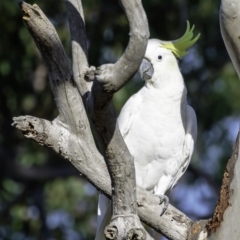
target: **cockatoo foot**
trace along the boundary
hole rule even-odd
[[[167,209],[167,208],[169,204],[169,198],[165,195],[157,194],[156,197],[157,195],[160,199],[160,204],[164,203],[164,206],[160,215],[161,216],[164,214]]]

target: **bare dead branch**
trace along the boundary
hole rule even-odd
[[[94,151],[93,147],[88,145],[86,141],[79,139],[77,135],[72,133],[58,118],[51,122],[46,120],[37,118],[30,116],[22,116],[13,118],[14,123],[12,125],[18,129],[23,133],[25,137],[29,138],[35,141],[40,145],[52,148],[55,152],[59,154],[67,160],[77,168],[82,175],[105,194],[110,196],[110,178],[103,158],[98,152]],[[100,175],[96,174],[99,170]],[[100,188],[97,187],[98,184]],[[93,152],[90,150],[93,149]]]
[[[72,42],[72,51],[73,65],[73,69],[74,79],[77,85],[81,95],[84,96],[87,92],[91,90],[92,84],[91,82],[85,82],[84,77],[85,71],[88,66],[87,53],[87,45],[85,29],[84,15],[83,12],[82,4],[81,0],[65,0],[67,8],[71,38]]]
[[[75,130],[79,128],[84,128],[89,129],[89,125],[85,111],[82,101],[81,96],[79,96],[78,91],[74,83],[72,74],[72,70],[63,47],[54,27],[41,10],[36,4],[32,6],[23,2],[21,5],[22,10],[24,14],[23,18],[36,44],[42,55],[44,61],[47,68],[51,86],[55,99],[59,113],[59,119],[67,124]]]
[[[67,8],[69,22],[72,45],[73,70],[74,81],[78,88],[80,94],[83,99],[84,104],[85,104],[89,93],[92,87],[92,81],[88,81],[90,77],[90,79],[94,78],[95,71],[95,67],[88,68],[87,49],[87,39],[85,30],[85,26],[83,9],[81,0],[65,0]],[[100,138],[99,134],[93,127],[92,129],[98,142],[98,147],[104,154],[104,148]]]
[[[56,131],[55,135],[51,132],[55,132],[52,129],[58,129],[61,127],[55,122],[49,122],[46,124],[45,120],[44,120],[29,116],[25,116],[23,117],[18,117],[13,119],[14,121],[13,126],[22,131],[25,136],[45,146],[53,148],[58,153],[63,156],[66,160],[70,161],[88,181],[92,183],[95,187],[108,196],[111,196],[111,186],[109,174],[104,163],[104,159],[101,155],[98,157],[102,158],[96,161],[97,156],[95,155],[86,166],[84,157],[88,157],[81,152],[82,150],[73,138],[74,138],[73,134],[68,132],[65,128]],[[189,228],[193,222],[181,212],[170,205],[165,213],[161,218],[159,216],[162,210],[162,206],[159,206],[159,198],[147,191],[138,187],[137,190],[137,199],[138,213],[142,221],[148,225],[172,240],[183,240],[187,239],[188,231]],[[48,123],[51,126],[51,130],[47,127]],[[56,142],[56,144],[52,144],[52,142]],[[41,135],[44,138],[40,138]],[[170,224],[172,228],[169,228]],[[96,165],[95,161],[98,162]],[[61,131],[65,132],[60,133]]]
[[[141,3],[141,0],[135,0],[131,1],[125,0],[120,1],[120,2],[124,9],[129,22],[130,28],[130,37],[128,45],[124,53],[120,59],[114,64],[106,64],[101,66],[97,68],[96,73],[97,79],[101,84],[101,89],[95,80],[93,87],[94,96],[97,100],[94,102],[97,102],[99,106],[97,107],[100,109],[108,103],[111,99],[112,95],[126,84],[137,71],[145,53],[147,42],[149,35],[148,23],[146,15]]]
[[[107,196],[111,196],[111,189],[110,178],[103,157],[97,150],[93,140],[85,110],[80,96],[72,78],[72,72],[64,50],[55,30],[37,5],[32,6],[22,2],[21,6],[24,13],[24,19],[43,57],[47,67],[54,96],[60,113],[58,118],[51,122],[29,116],[14,118],[14,126],[21,130],[25,136],[34,140],[40,144],[52,148],[59,154],[72,163],[83,175],[87,179]],[[120,198],[116,200],[119,204],[114,210],[115,215],[122,213],[126,213],[133,214],[132,218],[132,222],[135,229],[128,232],[128,236],[142,233],[137,226],[141,226],[136,217],[136,209],[135,182],[134,169],[131,157],[118,129],[116,122],[115,110],[108,103],[101,109],[97,108],[97,105],[93,98],[94,94],[92,91],[92,97],[88,103],[90,108],[94,109],[95,123],[101,133],[107,148],[107,158],[118,163],[113,171],[117,180],[120,184],[115,188],[113,194],[120,193]],[[162,210],[157,197],[146,191],[138,188],[138,202],[137,202],[139,214],[142,220],[158,231],[160,231],[170,239],[176,239],[181,240],[186,239],[189,226],[193,223],[186,216],[170,206],[164,216],[160,218],[159,216]],[[130,194],[130,202],[132,206],[122,204],[119,200],[120,199],[126,204],[128,193]],[[102,92],[102,86],[99,81],[95,81],[97,88]],[[176,227],[169,229],[169,224],[174,222]],[[145,49],[141,48],[140,56],[144,54]],[[128,11],[132,10],[125,1]],[[121,178],[116,174],[121,173]],[[97,116],[102,117],[97,120]],[[122,167],[126,163],[126,168]],[[147,38],[141,41],[147,41]],[[126,195],[121,193],[125,191]]]
[[[136,185],[134,163],[131,155],[122,137],[118,127],[116,114],[114,109],[110,102],[113,94],[123,86],[133,75],[137,70],[145,53],[149,34],[147,19],[140,0],[135,0],[131,1],[123,0],[120,2],[124,9],[128,19],[130,27],[130,38],[129,43],[123,55],[117,63],[113,64],[108,64],[100,66],[96,71],[96,78],[93,84],[92,92],[88,101],[88,105],[92,120],[103,140],[106,150],[106,160],[110,174],[112,183],[112,206],[113,214],[111,222],[104,232],[108,240],[108,236],[116,234],[115,238],[122,239],[126,239],[129,233],[137,235],[141,239],[151,239],[146,235],[137,216],[136,195]]]
[[[128,45],[124,53],[120,59],[114,64],[108,64],[100,66],[96,71],[98,80],[102,85],[105,91],[109,93],[113,93],[119,90],[122,86],[128,82],[138,69],[146,50],[147,42],[149,36],[148,21],[140,0],[129,1],[127,0],[123,0],[119,2],[122,5],[128,19],[130,27],[130,31],[129,35],[130,37]]]
[[[26,137],[34,140],[39,144],[53,149],[76,167],[82,175],[97,188],[114,201],[113,220],[107,233],[111,233],[119,238],[133,239],[137,235],[139,239],[150,239],[142,229],[136,214],[137,210],[142,221],[161,233],[171,240],[189,240],[202,239],[221,240],[225,239],[224,230],[230,240],[237,236],[233,235],[239,230],[239,196],[238,185],[240,173],[239,144],[239,134],[235,146],[233,154],[228,164],[224,177],[220,199],[213,217],[210,221],[199,221],[194,223],[185,215],[170,205],[163,216],[159,217],[162,208],[159,204],[159,198],[144,190],[137,187],[137,205],[136,202],[134,169],[129,152],[122,138],[117,125],[115,111],[110,103],[113,94],[125,84],[136,71],[145,51],[148,37],[148,30],[146,17],[140,0],[122,0],[121,2],[130,23],[130,38],[128,46],[124,54],[116,64],[109,64],[99,67],[96,72],[97,78],[94,82],[91,94],[84,95],[90,90],[91,84],[83,82],[84,68],[88,66],[87,60],[86,41],[83,12],[81,2],[76,0],[67,0],[69,14],[73,11],[73,16],[69,17],[70,25],[74,25],[71,30],[73,45],[74,73],[74,81],[71,67],[61,43],[54,28],[36,4],[32,6],[25,3],[20,4],[24,14],[23,18],[42,55],[47,67],[53,92],[60,115],[53,122],[29,116],[14,118],[13,126],[19,129]],[[222,34],[227,48],[239,76],[240,76],[239,60],[239,14],[240,4],[236,1],[222,0],[220,17]],[[110,177],[103,157],[98,151],[94,143],[85,109],[83,104],[81,95],[85,97],[86,103],[96,127],[100,133],[106,148],[106,157],[112,180],[113,192],[111,185]],[[132,219],[126,233],[125,223],[121,218],[128,215]],[[80,20],[79,25],[75,25],[76,19]],[[80,33],[75,35],[76,29],[80,29]],[[229,222],[233,223],[229,228]]]

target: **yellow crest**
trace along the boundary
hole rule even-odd
[[[195,26],[193,25],[191,29],[190,28],[190,24],[188,20],[187,23],[187,27],[186,31],[182,37],[176,40],[172,41],[164,41],[162,44],[163,47],[168,49],[172,51],[174,55],[178,58],[181,58],[188,54],[187,49],[191,47],[199,38],[200,36],[200,32],[194,39],[193,36],[193,31]]]

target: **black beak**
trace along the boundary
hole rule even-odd
[[[139,72],[141,76],[141,78],[145,81],[151,79],[153,75],[154,71],[153,67],[150,61],[145,58],[143,58],[143,60],[139,68]]]

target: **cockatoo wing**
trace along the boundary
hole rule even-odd
[[[181,176],[183,175],[187,168],[190,162],[192,154],[194,149],[194,145],[196,141],[197,135],[197,121],[195,112],[191,106],[187,105],[186,110],[186,121],[184,125],[185,127],[185,131],[186,133],[183,147],[183,151],[182,155],[184,160],[182,165],[179,169],[175,179],[171,188],[172,189],[176,184]]]
[[[95,240],[105,240],[104,232],[105,228],[110,221],[111,215],[111,202],[105,195],[101,194],[99,194],[98,207],[97,227],[97,231],[96,235]]]
[[[141,106],[143,100],[142,98],[141,89],[140,91],[132,96],[125,104],[120,113],[118,118],[118,122],[119,128],[123,138],[125,138],[127,135],[130,129],[139,110]]]

